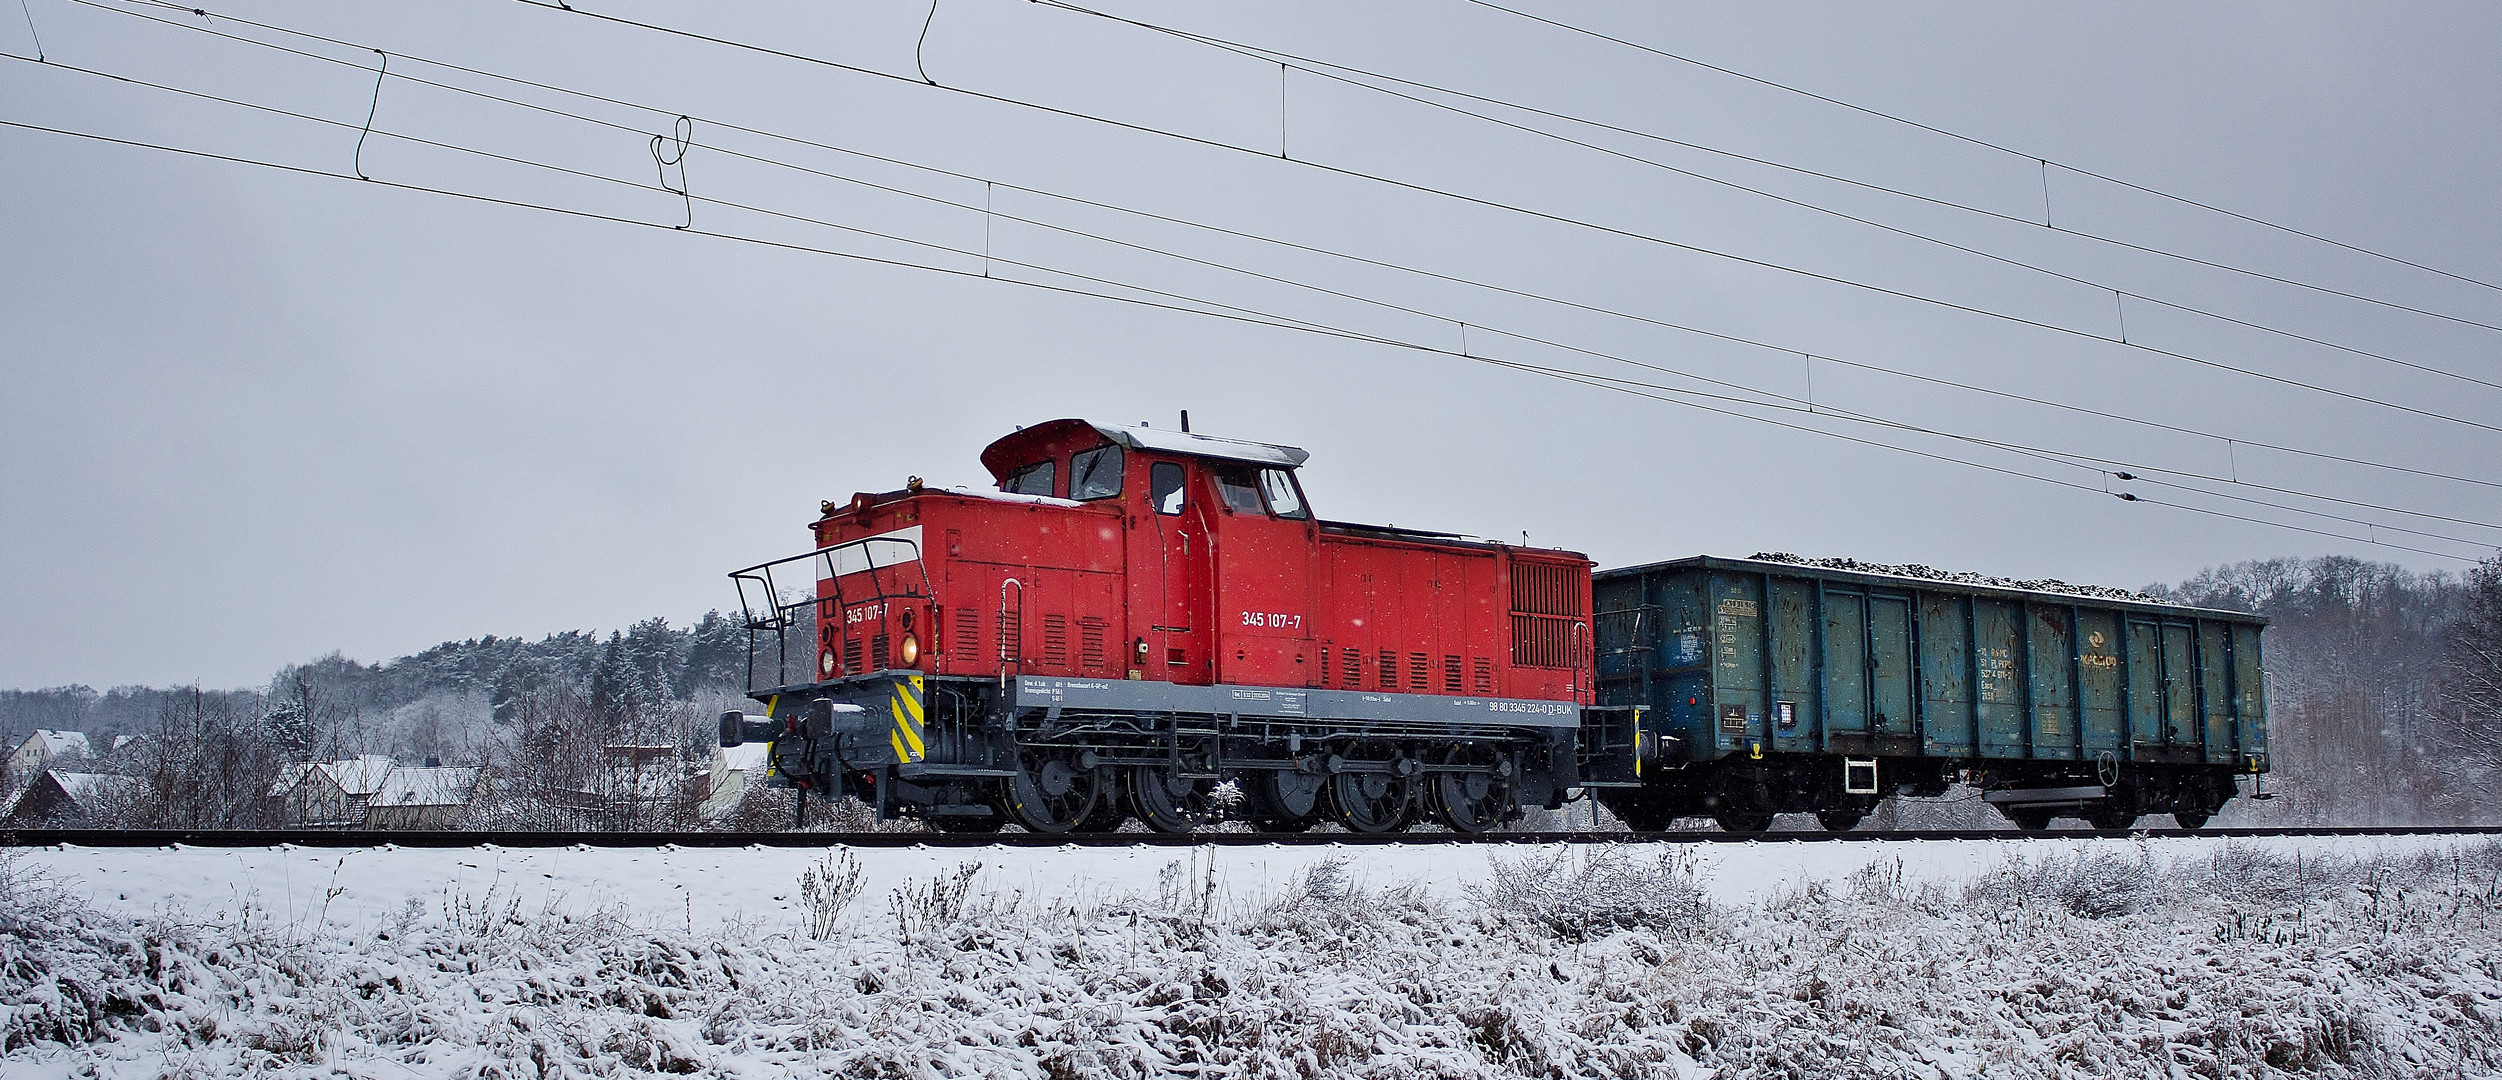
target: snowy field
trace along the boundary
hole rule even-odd
[[[2448,839],[2075,839],[1670,845],[976,849],[38,849],[10,853],[0,901],[0,1076],[13,1077],[255,1075],[523,1077],[666,1073],[735,1076],[1867,1076],[2498,1076],[2502,1059],[2502,844]]]

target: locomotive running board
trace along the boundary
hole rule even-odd
[[[1016,678],[1016,707],[1090,711],[1131,712],[1321,720],[1395,721],[1536,728],[1577,728],[1581,721],[1581,707],[1571,702],[1224,685],[1190,686],[1159,682],[1024,676]]]

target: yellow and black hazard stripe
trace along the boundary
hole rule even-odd
[[[896,680],[891,700],[892,728],[889,739],[898,763],[917,763],[925,756],[923,678],[916,675]]]

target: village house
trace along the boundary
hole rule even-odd
[[[90,755],[90,743],[85,732],[38,729],[32,733],[12,751],[7,760],[8,776],[19,778],[31,778],[51,767],[57,759],[84,759]]]
[[[138,781],[130,777],[108,774],[46,770],[34,779],[12,804],[4,819],[13,826],[36,828],[79,828],[94,825],[115,800],[134,798],[138,793]]]
[[[396,767],[388,771],[381,784],[365,801],[364,828],[381,829],[454,830],[465,826],[473,808],[487,797],[489,783],[487,769],[472,767]]]
[[[364,756],[340,761],[282,765],[280,777],[268,794],[283,803],[282,819],[290,825],[321,827],[353,828],[363,824],[369,799],[380,789],[395,763],[385,756]]]
[[[768,768],[769,743],[754,742],[735,747],[715,747],[704,798],[698,808],[698,815],[708,821],[732,810],[751,784],[760,782]]]

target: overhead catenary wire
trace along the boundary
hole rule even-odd
[[[2034,161],[2155,197],[2468,284],[2502,292],[2502,285],[2407,259],[2131,181],[1883,111],[1605,33],[1488,0],[1464,0],[1470,3],[1580,35],[1608,42],[1920,130],[2024,160]]]
[[[714,237],[759,246],[1005,283],[1031,288],[1303,332],[1419,352],[1459,356],[1450,349],[1317,325],[1223,305],[1217,310],[1014,278],[982,277],[979,272],[722,231],[677,226],[634,218],[373,177],[362,182],[410,191],[610,223]],[[2094,486],[1742,412],[1685,399],[1692,392],[1661,388],[1646,389],[1583,373],[1479,355],[1475,361],[1862,445],[2090,493],[2111,494]],[[355,180],[352,174],[17,121],[0,119],[1,126],[326,178]],[[2133,502],[2466,562],[2464,556],[2192,505],[2126,495]],[[784,217],[790,216],[715,198],[705,202]],[[1154,290],[1107,282],[1115,287],[1154,294]],[[652,190],[651,186],[610,178],[620,184]],[[1043,272],[1075,277],[1056,270],[1042,268]]]
[[[1024,221],[1065,232],[1118,244],[1139,250],[1152,252],[1158,254],[1241,273],[1271,281],[1292,285],[1299,288],[1304,288],[1347,299],[1374,305],[1438,320],[1447,321],[1459,321],[1452,317],[1387,303],[1370,298],[1340,291],[1317,287],[1304,283],[1291,281],[1271,275],[1267,275],[1226,264],[1219,263],[1198,259],[1167,250],[1141,245],[1133,244],[1115,239],[1077,230],[1073,230],[1043,222],[1031,221],[1031,219],[1011,218],[1015,220]],[[1633,360],[1629,358],[1607,353],[1584,349],[1539,337],[1507,331],[1498,330],[1497,331],[1519,339],[1583,354],[1597,358],[1609,360],[1664,373],[1694,380],[1708,384],[1740,391],[1744,393],[1766,396],[1788,401],[1796,401],[1797,399],[1752,387],[1712,379],[1692,373]],[[2342,499],[2315,493],[2295,491],[2290,489],[2271,487],[2264,485],[2250,485],[2264,489],[2285,494],[2291,494],[2299,497],[2312,499],[2387,512],[2447,521],[2489,528],[2493,526],[2481,522],[2435,514],[2429,514],[2424,512],[2386,506],[2353,500]],[[1971,442],[1977,445],[1988,446],[2001,449],[2018,449],[2020,445],[1999,441],[1983,439],[1911,425],[1904,425],[1878,417],[1872,417],[1861,414],[1843,412],[1836,414],[1864,422],[1894,426],[1906,431],[1911,431],[1934,436],[1961,440]],[[865,235],[907,243],[920,244],[960,254],[973,254],[960,249],[948,248],[937,245],[930,245],[924,242],[859,228],[802,216],[783,214],[752,207],[760,212],[771,214],[791,220],[804,222],[836,228]],[[2191,478],[2239,484],[2243,482],[2236,477],[2231,478],[2217,477],[2205,474],[2171,469],[2139,463],[2103,461],[2102,464],[2116,465],[2123,468],[2133,469],[2143,472],[2155,472]],[[2273,503],[2217,493],[2210,493],[2220,497],[2262,505],[2271,506],[2292,510],[2296,512],[2308,513],[2343,521],[2351,521],[2361,524],[2369,524],[2354,519],[2346,518],[2335,515],[2321,514],[2316,511],[2302,510],[2298,508],[2284,507],[2280,504]],[[854,183],[862,183],[872,187],[877,187],[883,190],[896,191],[900,193],[913,195],[919,198],[928,198],[948,205],[963,207],[971,209],[967,204],[958,203],[933,197],[886,187],[838,175],[818,172],[817,175],[830,176],[834,178]],[[538,109],[555,112],[559,115],[564,115],[625,130],[634,130],[610,123],[556,110],[546,110],[544,106],[539,106],[527,103],[515,102],[511,99],[496,97],[492,95],[482,95],[501,101],[505,101]],[[2047,450],[2040,448],[2020,448],[2027,452],[2042,455],[2048,455],[2051,459],[2066,460],[2102,460],[2100,459],[2085,459],[2070,452]],[[334,58],[321,57],[317,54],[303,53],[297,50],[290,50],[263,42],[258,42],[251,39],[237,38],[237,40],[263,45],[315,59],[326,60],[333,63],[345,63]],[[1132,288],[1138,288],[1124,283],[1112,282],[1106,279],[1088,278],[1084,275],[1077,275],[1071,274],[1070,276],[1086,280],[1092,280],[1115,287]],[[1743,398],[1726,398],[1715,395],[1709,395],[1717,400],[1725,400],[1761,406],[1767,403],[1758,400]],[[427,85],[442,86],[448,89],[458,89],[465,93],[478,94],[478,91],[455,87],[450,87],[445,84],[435,83],[420,79],[411,79]],[[220,98],[208,95],[201,95],[188,91],[177,90],[174,92],[183,93],[191,93],[195,96],[209,96],[212,100],[216,100],[230,104],[249,104],[235,102],[230,99]],[[1035,269],[1043,272],[1067,274],[1068,272],[1054,268],[1028,265],[1028,268]],[[2429,533],[2420,535],[2433,536],[2462,543],[2475,543],[2463,538],[2441,536]],[[2120,417],[2110,414],[2096,412],[2095,415],[2110,416],[2116,419],[2127,420],[2138,423],[2148,423],[2144,421],[2137,421],[2132,418]],[[673,194],[685,194],[675,188],[666,186],[665,178],[661,189]],[[580,176],[587,176],[593,174],[586,174],[571,170],[567,170],[550,166],[543,166]],[[1964,386],[1960,384],[1914,376],[1916,378],[1923,378],[1923,381],[1939,382],[1945,385]],[[440,146],[448,149],[467,150],[467,148],[457,147],[439,143],[428,143],[431,145]],[[512,161],[520,160],[499,155],[488,154],[484,156],[495,157],[501,160]],[[497,75],[490,73],[479,73],[491,78],[509,79],[509,77]],[[616,102],[633,108],[648,109],[651,107],[635,105],[630,103]],[[1847,361],[1835,361],[1857,367],[1869,367],[1869,365],[1858,364]],[[285,114],[305,119],[318,119],[294,113]],[[2191,432],[2213,438],[2223,438],[2223,437],[2201,432]],[[150,83],[141,83],[161,89],[173,89]],[[1185,298],[1198,302],[1215,303],[1212,301],[1205,301],[1198,298]],[[458,69],[456,65],[438,65],[462,70],[472,70],[470,69]],[[553,88],[561,92],[579,94],[574,91],[566,91],[559,88]],[[107,76],[121,79],[125,81],[136,81],[118,76]],[[809,172],[816,172],[816,170],[810,170],[796,166],[790,166]],[[1691,394],[1695,392],[1688,390],[1681,390],[1676,392]],[[2029,400],[2038,401],[2039,399],[2022,398],[2019,396],[2018,400]],[[990,212],[986,204],[983,210],[986,215]],[[603,177],[595,177],[604,180],[613,180],[613,178]],[[2381,525],[2385,528],[2399,528],[2394,526]],[[1886,370],[1890,372],[1890,369],[1877,368],[1873,370]],[[336,123],[324,119],[323,123]],[[2386,468],[2398,468],[2393,466],[2379,466]],[[540,164],[526,161],[523,164]],[[2172,428],[2175,430],[2181,430],[2186,431],[2187,429]],[[1629,318],[1640,318],[1635,316],[1625,316]],[[1811,404],[1808,411],[1814,411]],[[593,95],[581,95],[579,96],[593,97]],[[261,106],[250,106],[257,108],[266,108]],[[2298,453],[2310,453],[2302,451],[2294,451]],[[429,63],[439,63],[432,61],[423,61]],[[415,141],[425,142],[428,140],[416,140]],[[270,110],[275,111],[284,112],[284,110]],[[917,166],[915,167],[928,168],[925,166]],[[1176,295],[1174,294],[1158,294],[1162,295]],[[2252,445],[2267,445],[2258,443]],[[1700,331],[1695,331],[1699,333],[1708,333]],[[1465,349],[1461,355],[1465,356]],[[2002,394],[2001,396],[2015,396]],[[411,78],[406,75],[402,78]],[[347,43],[334,43],[343,45]],[[523,80],[510,80],[519,82]],[[757,160],[770,160],[758,158]],[[2366,464],[2378,464],[2376,463],[2362,463]],[[2402,529],[2399,531],[2412,531]],[[86,70],[84,69],[71,69],[75,70]],[[603,100],[614,100],[612,99],[599,99]],[[1673,324],[1660,324],[1664,325],[1675,325]],[[1750,343],[1759,345],[1762,343]],[[2081,410],[2091,412],[2093,410]],[[482,153],[478,151],[467,151]],[[1151,292],[1155,290],[1145,290]],[[1769,348],[1774,346],[1764,346]],[[2314,454],[2313,456],[2322,456]]]
[[[1910,433],[1959,441],[2074,467],[2085,467],[2107,472],[2113,468],[2238,484],[2242,481],[2124,460],[2108,459],[2000,440],[1988,439],[1828,406],[1822,414]],[[1796,411],[1801,404],[1810,415],[1819,413],[1812,399],[1804,400],[1751,386],[1729,382],[1612,353],[1583,348],[1547,338],[1496,328],[1487,328],[1514,339],[1675,376],[1753,396],[1736,397],[1594,375],[1589,376],[1708,400]],[[1478,359],[1467,346],[1468,323],[1448,316],[1263,273],[1171,251],[1005,214],[1009,219],[1197,264],[1439,321],[1457,321],[1461,334],[1460,358]],[[379,134],[429,146],[547,170],[563,174],[677,195],[686,200],[690,209],[686,224],[673,227],[683,229],[691,226],[691,195],[681,187],[670,186],[664,169],[657,187],[546,163],[387,131]],[[304,113],[70,65],[53,64],[55,68],[210,101],[343,128],[356,126]],[[971,251],[812,217],[729,203],[779,218],[927,248],[951,254],[974,255]],[[2485,528],[2502,529],[2499,525],[2252,483],[2257,488],[2304,498],[2415,517],[2422,517]],[[1203,303],[1240,312],[1250,311],[1203,298],[1156,290],[1032,263],[1003,260],[1014,266],[1073,277],[1117,288],[1131,288],[1192,303]],[[2187,489],[2222,498],[2371,527],[2377,523],[2273,502],[2200,489]],[[2378,523],[2377,527],[2470,545],[2479,541]],[[986,226],[984,243],[980,253],[986,278],[992,261],[986,220],[993,213],[985,201]],[[870,184],[883,190],[892,190],[971,210],[973,206]],[[692,121],[682,115],[675,126],[683,143]],[[1386,343],[1392,340],[1374,335],[1361,335],[1364,340]],[[652,136],[656,159],[663,136]],[[1306,327],[1325,325],[1294,319]],[[374,133],[369,123],[359,136]],[[0,54],[12,59],[25,60],[12,54]]]
[[[999,181],[998,186],[1392,269],[1400,269],[1408,272],[1786,353],[1802,352],[1794,348],[1133,209],[1122,206]],[[993,182],[989,179],[835,145],[714,120],[706,121],[733,130],[915,169],[920,169],[934,174],[954,177],[987,184]],[[2241,443],[2324,460],[2337,461],[2481,486],[2496,486],[2493,482],[2420,469],[2395,466],[2359,459],[2283,446],[2256,439],[2240,439]],[[670,115],[668,110],[440,61],[423,61],[446,69],[621,106]],[[1081,116],[1118,127],[1137,129],[1197,143],[1246,152],[1258,152],[1177,132],[1168,132],[1120,121],[1087,116],[1052,107],[988,95],[955,87],[938,87],[949,91],[1029,107],[1061,115]],[[336,59],[186,23],[163,19],[129,11],[100,0],[71,0],[85,5],[320,60],[337,63]],[[622,127],[606,121],[540,105],[429,80],[413,79],[424,84],[579,120],[613,127]],[[2414,412],[2471,426],[2501,431],[2502,429],[2476,422],[2423,411],[2392,403],[2295,382],[2291,384],[2305,389],[2319,390],[2333,396]],[[722,42],[740,48],[786,56],[828,66],[910,83],[914,80],[831,61],[784,52],[761,46],[748,45],[736,42]],[[220,16],[228,21],[341,46],[363,48],[338,39],[230,16]],[[2164,356],[2174,357],[2214,367],[2221,367],[2229,371],[2243,371],[2246,374],[2254,373],[2169,351],[2145,347],[2142,343],[2121,340],[2114,343]],[[2190,432],[2222,440],[2227,437],[2204,432],[2190,432],[2188,428],[2137,420],[2119,415],[2090,409],[2074,409],[2074,411],[2137,423],[2143,423],[2168,430]],[[1976,392],[2052,406],[2057,408],[2074,408],[2066,405],[2020,395],[2012,395],[1968,384],[1945,383]],[[765,157],[741,154],[739,156],[853,183],[867,183],[853,178],[819,171]],[[143,5],[189,11],[197,10],[163,0],[128,0]],[[2051,324],[2032,324],[2074,334],[2098,341],[2113,342],[2114,339],[2081,331],[2066,330]],[[691,36],[705,41],[722,41],[705,35],[656,26],[660,31],[681,36]],[[568,7],[563,10],[595,15],[608,20],[628,23],[635,26],[647,25]],[[1877,365],[1853,365],[1866,369],[1921,378]],[[548,6],[540,0],[520,0],[533,6]],[[1315,167],[1334,172],[1345,172],[1333,166],[1317,165]],[[1400,181],[1384,181],[1398,186],[1413,186]],[[2259,377],[2281,382],[2288,381],[2261,374]],[[905,191],[915,197],[927,197]],[[1674,242],[1660,241],[1674,246]],[[1941,380],[1923,380],[1932,382],[1942,382]],[[1455,197],[1474,200],[1466,196]],[[403,58],[409,58],[407,54],[401,54]],[[884,187],[884,190],[898,190]],[[723,151],[736,154],[736,151]],[[1535,211],[1526,211],[1535,215]],[[1362,176],[1367,174],[1351,174]],[[1436,190],[1436,189],[1420,189],[1420,190]],[[1603,229],[1604,226],[1594,226]]]
[[[2100,291],[2127,292],[2113,285],[1782,194],[1587,141],[1321,70],[1322,66],[1585,124],[1590,121],[1410,80],[1099,11],[1062,0],[1032,0],[1043,5],[1185,40],[1246,58],[1283,65],[1291,61],[1308,74],[1416,104],[1482,120],[1492,124],[1723,187]],[[2500,383],[2231,316],[2207,308],[2165,300],[2133,291],[2129,294],[2164,307],[2378,361],[2494,389],[2502,389]],[[2252,271],[2240,271],[2258,277],[2500,332],[2500,326],[2385,302]],[[2048,224],[2048,186],[2044,176],[2045,228]],[[2223,264],[2187,259],[2202,265],[2238,270]],[[2124,328],[2116,341],[2131,345]],[[1609,125],[1591,124],[1611,130],[1631,131]]]
[[[2041,222],[1984,207],[1763,157],[1428,82],[1241,42],[1224,42],[1248,50],[1353,74],[1654,142],[1713,156],[2011,223],[2039,226],[2059,233],[2118,248],[2486,330],[2502,331],[2502,325],[2437,311],[2129,241],[2097,233],[2055,225],[2050,221],[2048,171],[2053,163],[2035,157],[2042,178],[2045,211]],[[1057,0],[1034,0],[1065,9],[1133,23],[1138,21],[1102,13]],[[1225,40],[1192,32],[1184,35],[1211,44]]]
[[[1258,149],[1221,140],[942,83],[934,89],[1077,120],[1295,164],[1320,171],[1562,224],[1951,310],[2106,343],[2321,394],[2499,434],[2499,426],[2384,399],[2135,342],[2122,342],[2103,334],[1740,255],[1623,228],[1318,161],[1306,157],[1278,159]],[[913,78],[799,52],[573,7],[550,0],[513,0],[524,5],[570,15],[917,86],[926,86]]]

